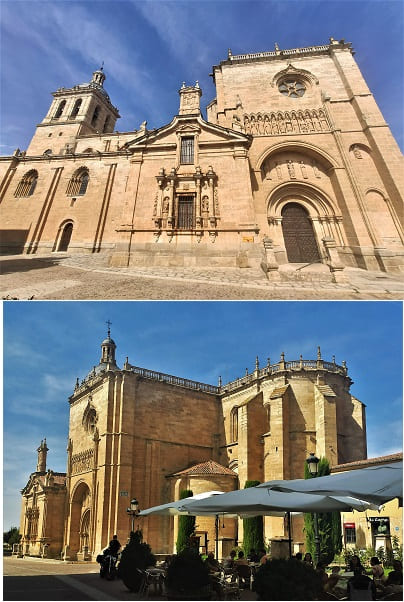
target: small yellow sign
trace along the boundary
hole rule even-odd
[[[254,241],[254,237],[252,236],[243,236],[242,238],[242,242],[253,243]]]

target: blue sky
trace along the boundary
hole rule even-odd
[[[169,123],[178,110],[178,90],[183,80],[192,85],[198,79],[203,90],[202,107],[206,106],[215,96],[214,86],[209,75],[212,66],[225,59],[229,46],[234,54],[272,50],[276,41],[282,49],[328,43],[330,36],[352,42],[356,52],[356,59],[398,143],[404,148],[402,120],[403,76],[403,46],[402,35],[404,3],[400,0],[185,0],[89,0],[85,1],[63,0],[1,0],[1,83],[0,113],[2,128],[0,140],[0,154],[11,154],[15,148],[26,149],[34,131],[35,125],[43,119],[53,98],[49,94],[62,86],[69,87],[89,80],[93,71],[104,61],[107,78],[105,86],[122,117],[116,125],[118,131],[132,131],[146,119],[150,129]]]
[[[353,383],[351,392],[367,405],[368,456],[372,457],[402,451],[402,303],[398,302],[4,302],[4,528],[19,524],[20,490],[36,467],[38,444],[46,436],[49,449],[48,467],[63,473],[66,469],[66,449],[68,429],[68,397],[73,391],[76,377],[82,378],[99,362],[101,342],[106,334],[106,320],[112,320],[111,334],[117,345],[117,363],[121,367],[126,357],[134,365],[216,385],[220,374],[225,383],[253,370],[256,354],[264,366],[268,357],[275,363],[283,350],[287,359],[316,359],[317,345],[321,346],[323,359],[330,360],[335,354],[337,364],[346,360]]]

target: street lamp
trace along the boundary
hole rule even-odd
[[[140,512],[139,508],[139,504],[136,498],[133,498],[130,502],[130,506],[126,511],[129,516],[131,516],[131,531],[134,532],[134,522],[136,517]]]
[[[320,539],[319,535],[318,514],[314,512],[314,520],[315,542],[315,565],[317,565],[320,559]],[[310,473],[313,478],[317,477],[318,471],[319,458],[316,457],[314,453],[310,453],[309,457],[306,460],[307,465]]]

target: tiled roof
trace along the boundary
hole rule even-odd
[[[232,476],[237,477],[237,474],[232,470],[223,466],[218,463],[214,461],[210,460],[190,467],[181,471],[174,473],[174,476],[180,476],[209,475],[228,475]]]
[[[369,466],[394,462],[402,461],[403,457],[403,452],[399,452],[394,454],[367,459],[360,460],[342,464],[339,464],[332,467],[331,472],[338,472],[351,469],[358,468],[363,468]]]

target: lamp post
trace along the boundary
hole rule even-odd
[[[131,516],[131,530],[133,533],[134,529],[134,524],[136,516],[140,513],[139,506],[139,504],[136,498],[133,498],[130,502],[130,506],[126,511],[129,516]]]
[[[315,542],[315,565],[317,565],[320,559],[320,539],[319,535],[318,514],[314,512],[314,520]],[[307,465],[310,473],[313,478],[317,477],[318,471],[319,458],[316,457],[314,453],[310,453],[309,457],[306,460]]]

